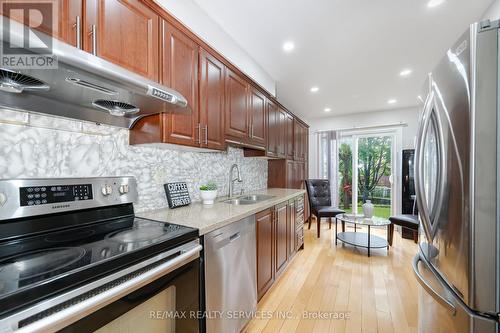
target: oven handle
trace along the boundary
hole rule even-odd
[[[69,325],[102,308],[159,278],[183,266],[199,257],[202,246],[198,244],[194,247],[188,250],[184,251],[178,256],[140,275],[117,286],[103,292],[91,298],[85,300],[22,328],[17,331],[22,333],[43,331],[44,332],[56,332]]]

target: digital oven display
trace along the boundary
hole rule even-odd
[[[38,205],[58,203],[80,201],[93,199],[92,186],[91,184],[80,184],[76,185],[60,185],[38,186],[24,187],[20,188],[20,202],[21,206],[33,206]]]

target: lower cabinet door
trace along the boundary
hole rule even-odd
[[[274,223],[271,209],[266,210],[256,214],[256,240],[257,244],[256,248],[257,256],[257,290],[259,301],[269,288],[270,288],[274,281]]]
[[[287,228],[287,236],[288,258],[290,258],[295,254],[296,248],[295,240],[296,236],[296,216],[295,199],[290,199],[288,205]]]
[[[288,236],[287,232],[288,230],[287,211],[288,206],[286,202],[277,206],[276,207],[276,269],[277,276],[285,267],[287,262],[288,256],[288,251],[287,242]]]

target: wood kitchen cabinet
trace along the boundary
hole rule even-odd
[[[224,125],[225,88],[224,84],[225,76],[225,66],[214,56],[202,49],[200,51],[200,101],[199,109],[200,117],[200,132],[202,133],[201,146],[205,148],[220,150],[225,150]]]
[[[140,119],[131,131],[130,144],[162,142],[217,150],[225,150],[224,123],[225,89],[225,67],[219,59],[204,49],[199,47],[178,30],[171,26],[166,26],[164,30],[168,46],[164,48],[163,56],[166,64],[164,68],[164,81],[185,96],[188,101],[188,108],[179,113],[165,114],[149,116]]]
[[[307,127],[297,120],[295,118],[294,123],[294,159],[298,161],[305,161],[306,159],[307,146],[307,141],[308,131]]]
[[[258,299],[260,300],[277,278],[286,268],[291,259],[299,248],[303,248],[303,234],[301,239],[298,222],[303,221],[300,214],[303,201],[303,194],[256,214],[256,247],[257,269],[257,287]]]
[[[271,286],[273,283],[275,278],[274,255],[275,248],[274,244],[275,236],[275,226],[273,216],[273,212],[271,208],[256,214],[256,252],[257,258],[257,287],[258,299],[260,299]]]
[[[142,1],[138,0],[61,0],[33,1],[28,0],[22,2],[30,8],[37,5],[52,4],[52,21],[46,20],[39,23],[37,15],[29,15],[34,18],[28,23],[32,27],[57,38],[73,46],[79,46],[84,50],[155,81],[159,80],[159,44],[160,16]],[[14,20],[25,23],[20,15],[9,15]],[[9,13],[1,13],[7,16],[11,13],[23,13],[19,11],[9,11]],[[11,6],[18,6],[14,2]],[[80,45],[76,44],[80,39]],[[52,22],[52,27],[48,26]]]
[[[246,80],[236,73],[228,69],[226,71],[225,92],[226,96],[225,111],[225,135],[229,142],[233,142],[241,144],[248,144],[264,148],[266,147],[267,117],[266,97],[257,89],[249,84]]]
[[[298,161],[290,160],[278,159],[280,160],[268,160],[268,188],[282,188],[305,189],[304,181],[307,177],[306,163]]]
[[[286,148],[287,136],[287,118],[288,114],[285,109],[280,108],[278,113],[277,116],[277,152],[278,158],[286,158],[286,154],[287,146]]]
[[[44,0],[44,3],[52,4],[53,27],[48,27],[45,21],[37,28],[42,31],[140,75],[179,91],[188,100],[188,107],[182,112],[148,116],[136,122],[130,136],[130,144],[166,143],[220,150],[225,149],[227,143],[245,147],[245,156],[266,157],[302,161],[307,160],[307,126],[291,114],[272,96],[268,94],[258,85],[184,26],[152,0]],[[13,11],[5,14],[22,23],[23,16]],[[41,5],[41,1],[25,0],[36,5]],[[34,17],[29,23],[32,27],[37,25]]]
[[[291,199],[288,201],[287,212],[288,216],[287,217],[287,255],[289,259],[293,257],[297,249],[296,246],[296,228],[297,230],[296,223],[296,204],[295,199]]]
[[[249,84],[244,79],[234,72],[228,69],[226,72],[225,87],[225,95],[226,99],[225,108],[225,134],[227,139],[234,140],[248,140],[249,124],[250,120],[248,114],[248,98]]]
[[[295,250],[303,249],[304,245],[304,232],[305,212],[306,207],[305,199],[306,195],[304,196],[300,196],[295,199],[295,212],[294,210],[295,218],[295,238],[294,240]]]
[[[268,99],[267,106],[268,124],[267,147],[266,154],[268,157],[277,158],[278,156],[279,124],[279,110],[276,104]]]
[[[82,44],[78,45],[77,41],[80,40],[80,44],[83,39],[82,25],[83,21],[83,0],[63,0],[63,8],[60,16],[62,23],[60,38],[67,43],[76,47],[82,47]]]
[[[264,147],[266,146],[266,127],[267,123],[266,102],[266,98],[260,91],[253,87],[251,87],[250,92],[250,102],[249,115],[250,119],[249,138],[249,143],[253,145]]]
[[[95,54],[102,58],[121,66],[154,81],[159,81],[159,72],[160,16],[142,1],[136,0],[85,0],[85,21],[82,25],[84,50]]]
[[[74,46],[77,44],[77,16],[80,22],[80,28],[82,23],[83,0],[63,0],[29,1],[13,2],[9,5],[6,1],[4,6],[4,2],[0,1],[0,13],[5,16],[22,23],[26,23],[23,18],[23,11],[17,10],[22,8],[36,10],[36,6],[41,6],[37,9],[41,12],[42,16],[47,15],[46,10],[49,11],[52,18],[51,20],[47,19],[40,22],[39,16],[32,13],[29,17],[30,21],[28,22],[29,26],[63,41]],[[49,7],[44,7],[46,4],[52,5]],[[82,36],[80,29],[80,37]],[[3,11],[5,7],[6,12]]]
[[[162,20],[162,38],[163,42],[162,49],[162,84],[171,88],[182,94],[187,100],[188,106],[183,112],[169,113],[163,115],[164,119],[164,138],[165,142],[190,146],[199,146],[202,141],[201,136],[201,129],[199,122],[198,95],[198,45],[183,33],[167,22]]]
[[[217,134],[208,129],[207,124],[200,125],[199,90],[198,76],[199,66],[199,46],[185,34],[164,20],[162,20],[162,33],[161,62],[162,73],[160,82],[164,85],[175,89],[185,97],[188,103],[187,108],[181,112],[152,115],[140,119],[131,131],[130,144],[153,143],[169,143],[197,147],[201,147],[202,143],[208,147],[208,134]],[[203,120],[208,122],[209,118],[205,113],[218,101],[213,101],[213,84],[211,80],[208,85],[203,85],[204,93],[203,97],[211,96],[208,104],[203,101]],[[213,124],[212,115],[209,121]],[[204,75],[208,73],[202,71]],[[210,142],[211,146],[215,142]]]
[[[276,271],[276,275],[279,275],[283,270],[286,265],[288,258],[288,246],[287,242],[288,238],[288,223],[287,219],[288,215],[288,207],[287,202],[283,202],[285,203],[280,204],[275,207],[276,239],[276,265],[275,263]]]
[[[285,127],[286,131],[285,142],[286,152],[285,156],[287,160],[288,159],[293,160],[295,155],[294,150],[294,146],[295,142],[294,139],[295,135],[294,128],[294,120],[293,116],[287,113],[286,112],[285,121]]]

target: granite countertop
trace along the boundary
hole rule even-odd
[[[199,234],[203,235],[266,209],[280,203],[305,193],[305,190],[293,189],[282,189],[274,188],[249,192],[244,195],[259,194],[274,196],[273,198],[249,205],[234,205],[222,202],[225,198],[217,198],[215,204],[211,205],[204,205],[199,202],[190,203],[191,205],[174,209],[161,209],[140,213],[136,213],[138,217],[146,218],[163,222],[168,222],[195,228],[199,229]]]

